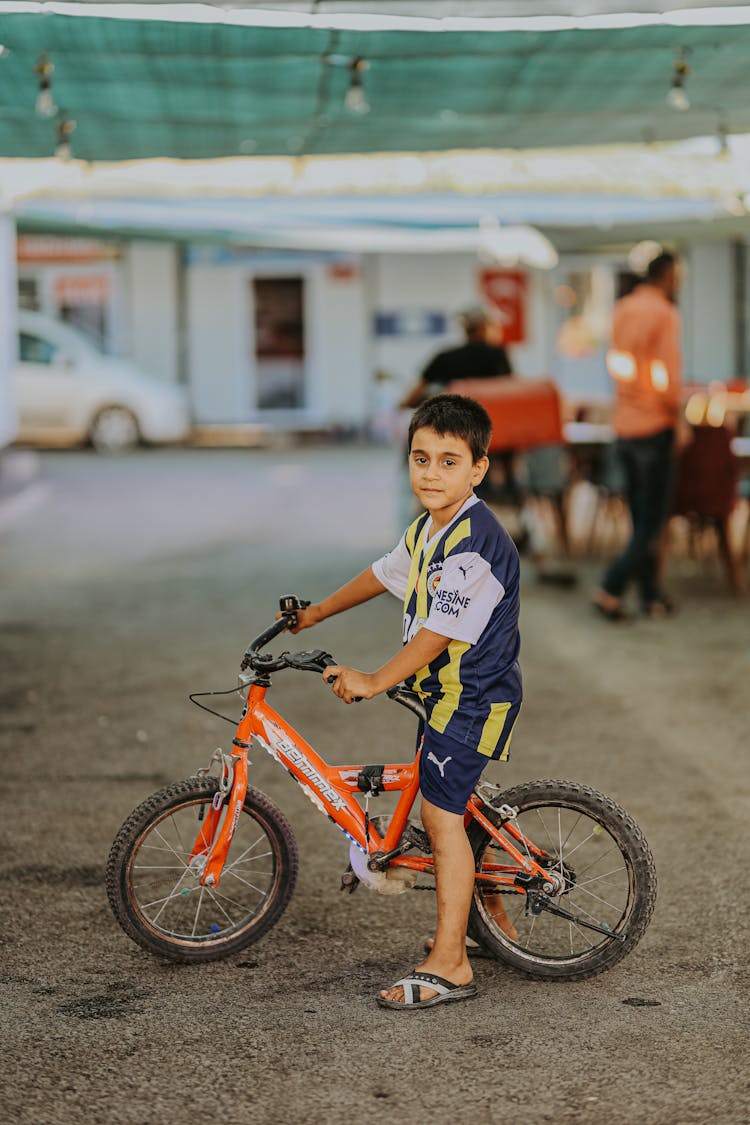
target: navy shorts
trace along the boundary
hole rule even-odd
[[[455,740],[436,731],[428,725],[424,729],[419,770],[420,790],[423,798],[432,804],[451,813],[463,814],[468,800],[489,759],[470,745]]]

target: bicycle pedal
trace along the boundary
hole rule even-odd
[[[354,872],[350,865],[345,871],[341,877],[341,882],[340,891],[352,894],[356,889],[360,882],[358,877]]]

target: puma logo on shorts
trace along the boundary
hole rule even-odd
[[[427,756],[427,760],[433,762],[439,769],[441,777],[445,778],[445,768],[448,762],[452,760],[451,756],[447,756],[442,762],[430,751]]]

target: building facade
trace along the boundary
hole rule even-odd
[[[612,306],[630,271],[625,253],[564,254],[553,271],[488,266],[469,253],[364,255],[240,249],[228,246],[65,238],[35,234],[19,236],[17,260],[19,303],[67,320],[89,335],[104,352],[130,355],[158,379],[186,383],[196,426],[261,425],[272,429],[341,428],[386,436],[394,407],[434,352],[458,340],[460,333],[455,314],[468,305],[493,305],[505,331],[514,369],[522,376],[552,376],[570,401],[606,403],[610,393],[604,360]],[[749,290],[747,245],[726,241],[695,241],[683,247],[684,279],[680,302],[683,315],[685,377],[694,382],[726,381],[747,377],[748,339],[747,294]]]

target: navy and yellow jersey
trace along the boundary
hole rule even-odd
[[[448,526],[431,535],[432,519],[425,512],[412,523],[394,550],[373,564],[373,573],[390,592],[404,601],[404,644],[424,627],[451,639],[447,649],[407,681],[407,685],[419,693],[426,705],[430,727],[458,741],[468,743],[488,758],[507,759],[512,729],[523,696],[519,663],[519,559],[513,540],[484,503],[472,494]]]

